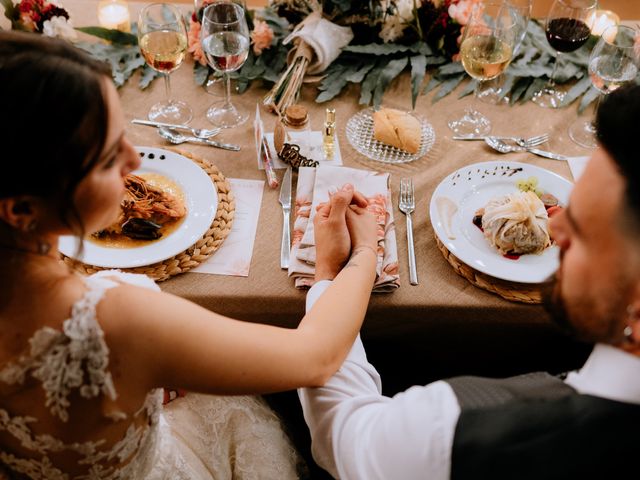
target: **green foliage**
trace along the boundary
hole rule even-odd
[[[116,45],[138,45],[138,39],[136,35],[129,33],[113,29],[109,29],[101,27],[91,26],[89,27],[80,27],[75,29],[77,30],[110,42]]]

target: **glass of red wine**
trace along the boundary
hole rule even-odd
[[[243,124],[248,118],[248,113],[237,108],[231,103],[230,81],[229,73],[240,69],[247,59],[250,44],[249,33],[244,10],[240,5],[231,1],[217,1],[207,6],[203,12],[201,32],[201,44],[209,65],[215,70],[224,74],[225,86],[225,98],[220,102],[214,103],[208,110],[206,115],[208,120],[216,126],[224,128],[230,128]]]
[[[582,46],[590,38],[590,28],[586,20],[597,5],[597,0],[554,0],[546,20],[545,31],[547,40],[551,47],[555,49],[557,54],[552,73],[546,86],[534,95],[533,101],[542,107],[557,108],[561,105],[566,93],[557,89],[555,83],[555,77],[559,63],[561,53],[573,52]]]

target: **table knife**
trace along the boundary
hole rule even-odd
[[[283,215],[283,223],[281,249],[281,254],[280,265],[282,269],[289,269],[290,253],[290,217],[291,207],[292,171],[291,167],[288,167],[283,177],[282,183],[280,191],[279,201],[282,207]]]

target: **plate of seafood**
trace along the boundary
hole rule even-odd
[[[499,279],[522,283],[542,283],[555,272],[559,264],[558,251],[549,229],[549,219],[567,206],[573,183],[548,170],[528,164],[513,162],[484,162],[463,167],[445,177],[435,190],[430,203],[430,216],[432,225],[439,240],[460,260],[475,269]]]
[[[109,227],[84,237],[81,249],[76,236],[64,236],[60,238],[59,251],[65,255],[90,265],[111,268],[131,268],[153,264],[175,256],[191,246],[207,232],[215,216],[218,200],[216,188],[207,173],[189,159],[172,151],[148,147],[136,147],[141,157],[141,167],[125,178],[125,192],[118,219]]]

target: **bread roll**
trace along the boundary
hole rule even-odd
[[[403,150],[413,154],[417,153],[420,147],[421,139],[421,127],[420,123],[416,118],[409,114],[398,110],[386,108],[383,108],[373,113],[374,129],[374,138],[380,142]]]

